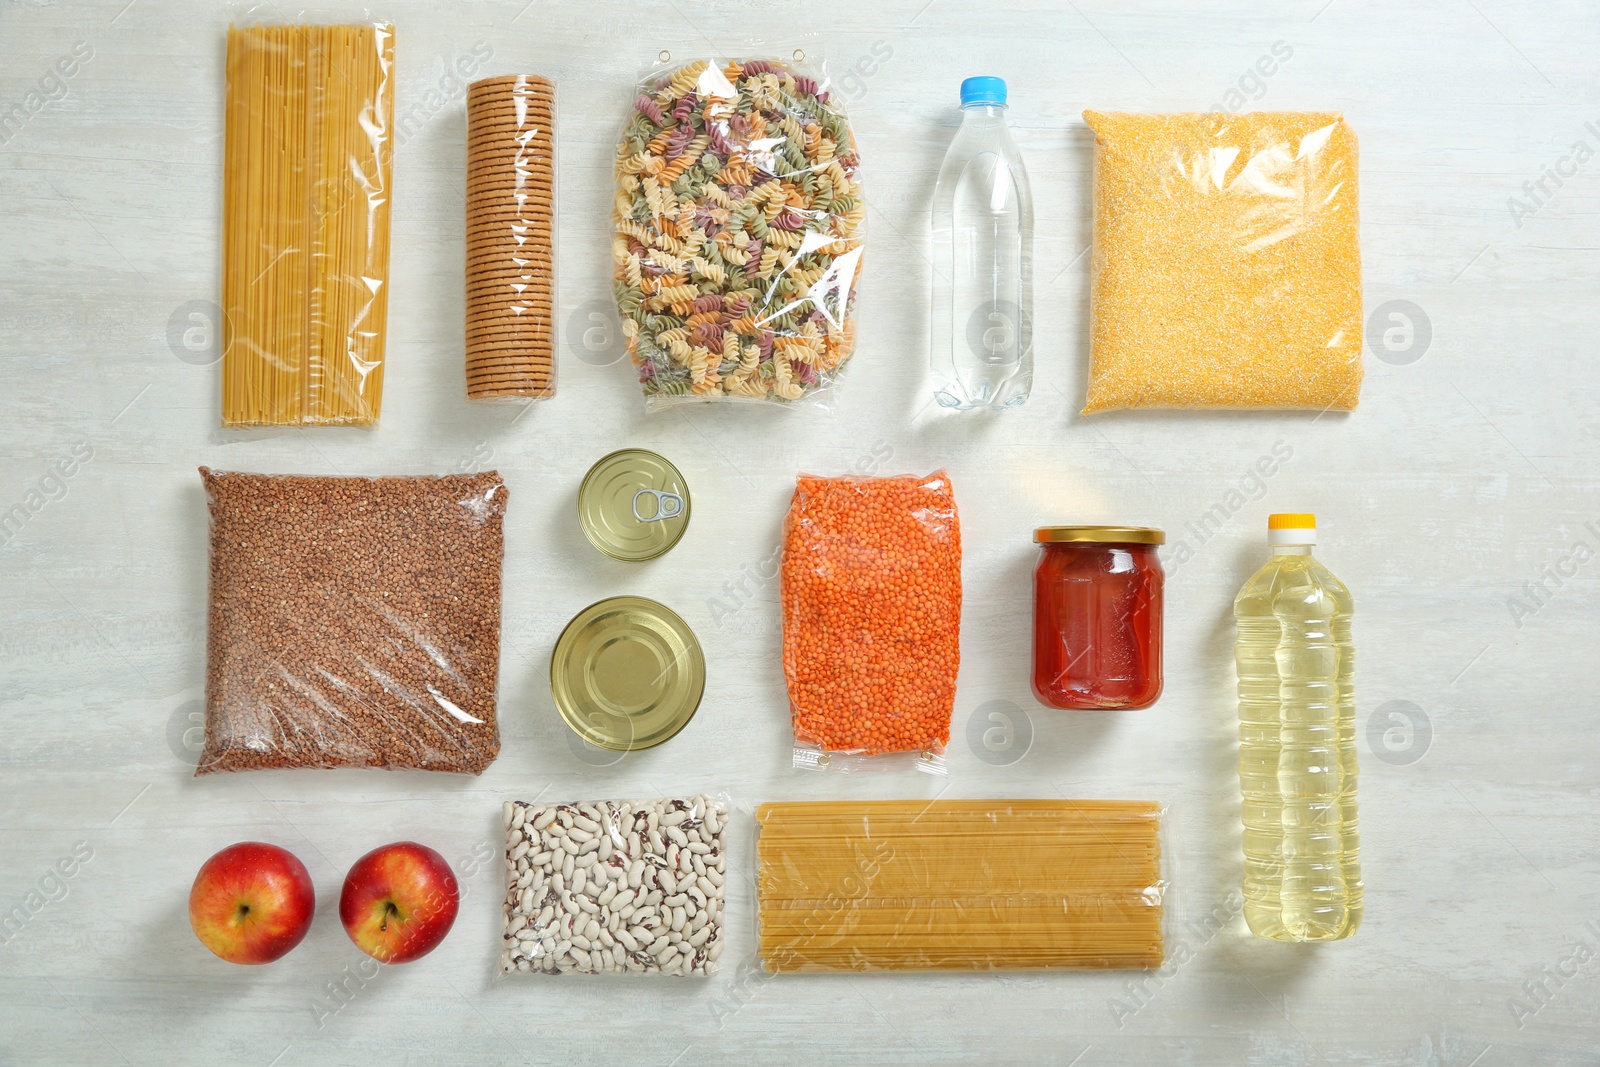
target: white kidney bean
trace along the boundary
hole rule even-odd
[[[515,801],[502,805],[502,822],[506,832],[507,890],[503,903],[505,926],[501,972],[712,974],[722,949],[720,917],[724,889],[722,839],[728,816],[710,796],[700,796],[635,805],[615,803],[535,805]]]

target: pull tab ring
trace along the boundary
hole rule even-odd
[[[657,522],[677,517],[683,513],[684,502],[681,496],[671,492],[642,487],[634,493],[631,503],[631,508],[634,518],[641,523]],[[639,500],[640,496],[653,496],[656,501],[656,512],[653,516],[647,517],[641,514],[639,508]]]

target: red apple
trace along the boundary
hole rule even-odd
[[[292,853],[275,845],[258,842],[241,842],[223,849],[206,861],[194,880],[189,899],[189,915],[192,928],[201,942],[221,959],[238,964],[265,964],[279,959],[301,942],[311,925],[315,908],[314,888],[307,869]]]
[[[459,908],[459,885],[448,863],[437,851],[414,842],[399,842],[375,849],[357,861],[348,874],[341,893],[340,918],[350,938],[364,952],[383,963],[402,963],[417,959],[434,949],[451,929]]]

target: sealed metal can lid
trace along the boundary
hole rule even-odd
[[[557,640],[551,663],[551,686],[557,708],[568,725],[586,742],[617,752],[653,747],[677,734],[693,716],[704,692],[705,670],[703,654],[696,637],[680,616],[660,603],[638,596],[617,596],[592,604],[574,617]]]
[[[1109,543],[1162,545],[1165,540],[1164,532],[1158,529],[1131,526],[1091,525],[1073,526],[1051,526],[1037,528],[1034,533],[1034,543]]]
[[[582,482],[578,495],[579,521],[589,542],[604,554],[625,562],[642,562],[666,553],[681,537],[690,519],[690,498],[687,484],[678,469],[661,455],[643,449],[625,449],[611,453],[595,463]]]

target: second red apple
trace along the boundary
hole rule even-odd
[[[399,842],[375,849],[358,860],[348,874],[341,893],[340,918],[351,940],[366,953],[383,963],[402,963],[417,959],[434,949],[451,929],[459,908],[459,885],[449,865],[437,851],[415,842]]]

